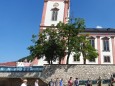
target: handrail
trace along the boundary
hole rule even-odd
[[[36,66],[22,67],[12,67],[4,66],[0,66],[0,72],[42,72],[43,68],[43,66]]]

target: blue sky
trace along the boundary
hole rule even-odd
[[[32,34],[38,34],[39,30],[39,26],[41,21],[42,12],[43,4],[43,0],[0,0],[0,62],[4,62],[15,61],[21,58],[29,55],[29,50],[27,50],[27,47],[31,45],[32,45],[31,38]],[[104,28],[114,28],[115,26],[115,0],[71,0],[71,15],[75,17],[77,17],[84,18],[86,23],[86,27],[94,28],[98,26],[100,26]]]

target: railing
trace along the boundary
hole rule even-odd
[[[110,83],[110,79],[103,79],[102,82],[102,84],[106,84]],[[85,85],[87,82],[87,80],[80,80],[79,84],[81,85]],[[92,84],[97,84],[97,80],[91,80]]]
[[[43,66],[38,66],[24,67],[10,67],[4,66],[0,66],[0,72],[42,72],[43,68]]]

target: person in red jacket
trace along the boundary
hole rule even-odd
[[[68,82],[68,86],[73,86],[73,83],[72,78],[71,76]]]

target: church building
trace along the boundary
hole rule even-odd
[[[97,50],[99,55],[98,58],[94,59],[89,61],[90,60],[86,60],[86,64],[115,64],[115,29],[109,28],[100,28],[102,29],[94,28],[86,28],[85,33],[88,33],[90,36],[90,41],[92,46]],[[44,0],[44,5],[43,9],[42,18],[40,26],[40,31],[44,30],[45,29],[53,24],[54,25],[58,25],[56,24],[60,21],[66,23],[67,23],[69,17],[70,11],[70,0]],[[73,56],[72,54],[69,59],[69,64],[83,64],[83,56],[81,55],[79,60],[76,60]],[[48,63],[45,61],[44,62],[44,57],[43,59],[39,59],[39,64],[37,65],[41,65],[46,64]],[[62,64],[66,64],[66,60],[67,58],[65,55],[64,61],[63,59]],[[55,62],[53,63],[56,64],[59,62],[57,61]]]

